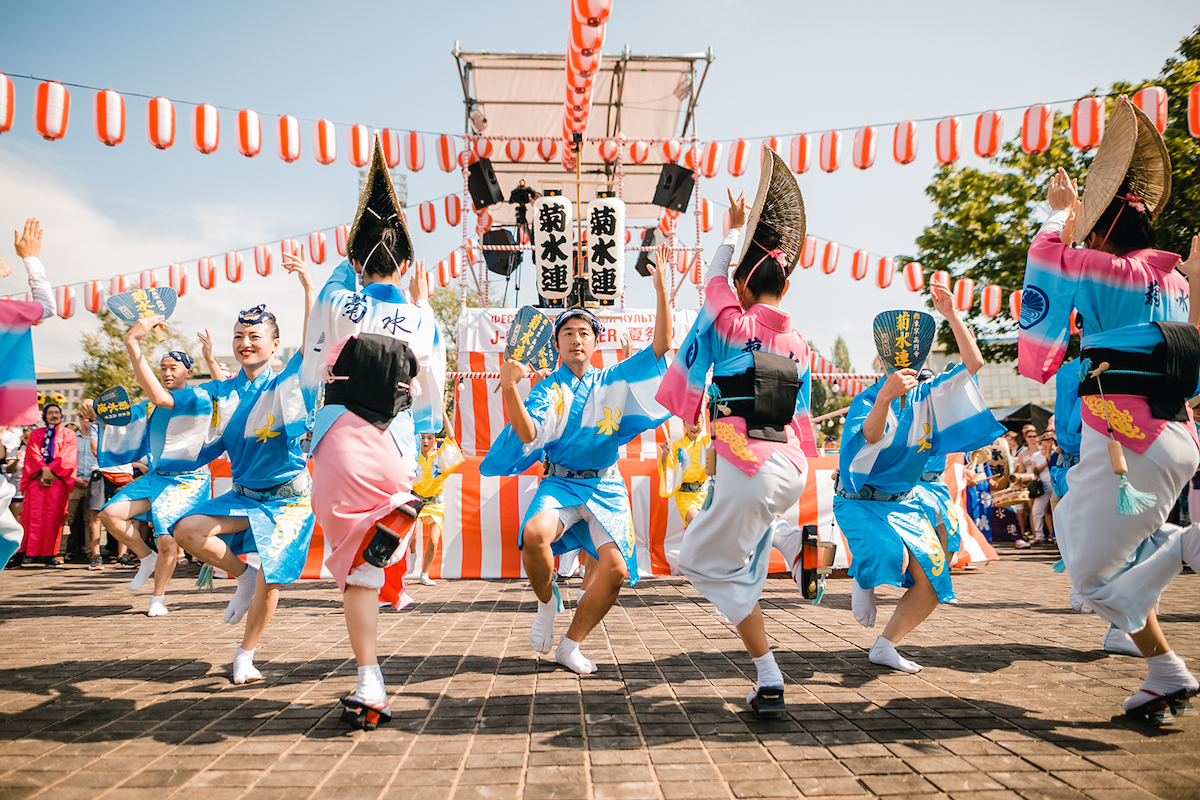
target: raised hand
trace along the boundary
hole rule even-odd
[[[1177,267],[1182,274],[1190,280],[1196,276],[1200,276],[1200,232],[1192,237],[1189,256],[1187,259],[1182,261]]]
[[[930,284],[932,301],[934,308],[941,314],[948,319],[956,312],[954,306],[954,298],[948,286],[939,282],[937,279]]]
[[[409,292],[411,301],[415,303],[425,300],[429,297],[429,288],[426,276],[425,265],[424,259],[413,262],[413,272],[409,286]]]
[[[748,212],[744,192],[735,199],[731,190],[727,190],[731,208],[729,212],[731,229],[740,229],[745,224]]]
[[[301,284],[306,290],[314,289],[307,259],[302,254],[282,253],[282,262],[285,269],[290,273],[297,275]]]
[[[502,362],[500,366],[500,381],[502,387],[514,387],[525,377],[529,374],[529,369],[527,365],[515,359],[509,359]]]
[[[880,400],[889,401],[894,398],[903,396],[918,384],[917,372],[909,367],[894,372],[889,375],[879,393]]]
[[[141,342],[156,326],[164,323],[166,318],[161,315],[154,315],[146,317],[140,318],[128,331],[125,338],[127,342]]]
[[[14,230],[14,245],[18,256],[22,258],[38,257],[40,253],[43,232],[38,219],[30,218],[26,220],[23,234]]]
[[[1072,180],[1064,168],[1060,167],[1056,173],[1050,178],[1047,195],[1047,202],[1053,211],[1064,210],[1073,207],[1078,199],[1078,192],[1076,182]]]

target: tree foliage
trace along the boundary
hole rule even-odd
[[[79,373],[84,386],[84,396],[93,399],[103,390],[116,386],[125,386],[131,399],[136,401],[144,398],[144,394],[136,382],[124,343],[124,337],[129,328],[108,311],[104,311],[97,315],[100,328],[94,333],[84,333],[81,338],[81,347],[85,359],[71,368]],[[169,322],[162,342],[152,334],[142,341],[142,350],[150,364],[156,364],[163,354],[175,350],[183,351],[194,357],[193,343],[172,329]],[[204,368],[204,363],[197,361],[197,371]]]
[[[1027,154],[1021,149],[1019,136],[1005,143],[1000,154],[990,162],[998,169],[988,172],[971,167],[942,166],[925,192],[937,206],[931,223],[916,241],[919,250],[916,259],[928,270],[948,270],[955,279],[965,276],[975,280],[977,290],[991,283],[1003,287],[1006,297],[1021,288],[1028,246],[1049,209],[1045,203],[1047,181],[1060,165],[1080,181],[1081,189],[1093,152],[1082,153],[1070,145],[1069,115],[1056,113],[1052,146],[1043,154]],[[1144,86],[1158,85],[1169,94],[1169,121],[1164,137],[1172,162],[1172,191],[1169,203],[1155,223],[1158,248],[1186,255],[1191,237],[1200,227],[1200,143],[1189,134],[1186,120],[1188,92],[1200,79],[1200,27],[1183,40],[1176,56],[1168,60],[1157,78],[1139,83],[1116,83],[1105,95],[1106,108],[1110,112],[1120,94],[1131,94]],[[1006,312],[989,320],[977,302],[966,319],[975,328],[985,360],[1006,361],[1016,359],[1016,323]],[[948,325],[943,323],[938,337],[952,353],[958,350]]]

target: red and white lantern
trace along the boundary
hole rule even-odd
[[[446,287],[450,281],[449,268],[446,260],[442,260],[437,263],[437,282],[440,287]]]
[[[257,113],[249,109],[244,109],[238,113],[237,136],[237,147],[242,156],[253,157],[261,152],[262,143],[261,122]]]
[[[809,234],[805,239],[801,252],[799,262],[802,267],[806,269],[812,267],[816,259],[817,249],[817,239]]]
[[[106,292],[99,281],[91,280],[84,283],[84,304],[87,311],[94,314],[99,313],[105,309],[105,302],[108,296]]]
[[[570,47],[575,50],[584,51],[596,51],[602,48],[605,30],[604,25],[590,26],[573,19],[570,26]]]
[[[954,285],[955,308],[959,311],[964,312],[970,311],[974,303],[974,290],[975,284],[974,280],[967,277],[957,279]]]
[[[427,233],[431,233],[435,230],[436,222],[435,208],[433,202],[429,201],[425,201],[420,204],[419,209],[419,219],[422,230]]]
[[[1155,86],[1148,86],[1135,93],[1133,97],[1133,102],[1151,121],[1156,127],[1160,133],[1164,132],[1168,121],[1168,97],[1166,92],[1163,88]]]
[[[126,292],[128,290],[126,278],[121,274],[110,279],[109,295],[112,296]]]
[[[700,164],[702,157],[702,151],[703,145],[697,142],[690,146],[684,156],[684,165],[689,169],[695,171],[699,171]]]
[[[490,212],[486,207],[476,212],[477,219],[476,224],[476,231],[477,235],[481,236],[492,228],[493,221]]]
[[[807,172],[811,165],[812,147],[810,134],[800,134],[792,138],[790,145],[790,152],[789,167],[793,173],[800,174]]]
[[[415,131],[411,131],[404,136],[404,155],[406,167],[409,171],[414,172],[420,171],[423,167],[424,163],[424,148],[423,135]]]
[[[948,292],[950,290],[951,282],[951,274],[946,270],[937,270],[931,275],[930,286],[932,292],[933,285],[938,284],[945,288]]]
[[[821,265],[822,271],[826,274],[831,274],[835,271],[838,261],[840,249],[838,244],[832,241],[826,243],[822,252]]]
[[[1003,118],[1000,111],[987,111],[977,116],[975,128],[974,149],[976,154],[982,158],[993,158],[999,153],[1003,139]]]
[[[14,111],[15,101],[15,91],[13,83],[8,77],[0,73],[0,134],[11,129]]]
[[[144,290],[158,287],[157,286],[157,278],[156,273],[152,270],[142,270],[139,276],[139,287]]]
[[[539,156],[543,161],[548,163],[554,160],[557,156],[558,144],[556,139],[546,138],[539,141],[537,147],[537,152]]]
[[[447,224],[451,227],[455,227],[459,225],[461,221],[461,213],[462,207],[461,198],[457,195],[449,195],[445,197],[444,203],[445,219]]]
[[[866,169],[872,166],[875,160],[877,135],[876,129],[871,126],[866,126],[856,131],[853,144],[852,161],[855,167],[859,169]]]
[[[320,231],[315,231],[308,236],[309,255],[312,261],[317,264],[322,264],[326,258],[326,237],[324,233]]]
[[[75,312],[76,296],[75,290],[72,286],[66,285],[55,288],[55,297],[57,309],[57,314],[60,318],[69,319],[73,317]]]
[[[403,155],[403,152],[399,133],[393,130],[384,128],[380,133],[380,145],[382,152],[382,156],[386,165],[390,169],[394,169],[398,166]]]
[[[734,177],[738,177],[744,174],[748,166],[750,149],[745,139],[737,139],[731,145],[728,161],[728,170],[730,175]]]
[[[473,150],[469,148],[462,150],[458,155],[457,164],[464,169],[468,167],[473,163],[478,160]]]
[[[649,154],[649,145],[644,141],[638,140],[631,143],[629,147],[629,159],[633,164],[640,165],[645,163]]]
[[[670,237],[674,235],[678,213],[670,209],[665,209],[664,214],[658,226],[659,231],[666,236]]]
[[[447,134],[441,134],[437,140],[437,162],[440,169],[444,172],[453,172],[457,167],[457,154],[456,145],[453,137]]]
[[[338,253],[343,257],[347,256],[347,246],[349,230],[349,225],[342,224],[336,227],[335,232],[335,246]]]
[[[95,132],[99,141],[108,146],[115,146],[123,141],[125,134],[125,106],[124,101],[120,94],[110,89],[106,89],[97,93],[95,100]]]
[[[301,249],[299,243],[293,238],[286,238],[280,241],[281,256],[285,256],[302,257]]]
[[[853,256],[851,276],[855,280],[861,280],[866,277],[869,271],[869,253],[864,250],[856,250]]]
[[[921,290],[924,286],[924,281],[922,265],[918,262],[914,261],[910,261],[903,268],[906,288],[911,292],[916,292]]]
[[[1022,131],[1022,150],[1028,154],[1039,154],[1048,150],[1052,141],[1054,118],[1053,111],[1046,104],[1035,104],[1024,111]]]
[[[51,141],[62,138],[65,134],[69,120],[70,95],[67,89],[56,81],[46,81],[38,85],[34,115],[35,126],[39,134],[44,138]]]
[[[1187,113],[1188,127],[1190,135],[1196,138],[1200,138],[1200,83],[1196,83],[1189,92]],[[3,121],[3,114],[0,112],[0,125]]]
[[[670,139],[663,142],[662,147],[662,153],[665,161],[671,163],[677,163],[682,153],[683,143],[676,139]]]
[[[769,148],[775,152],[782,155],[781,146],[781,141],[779,137],[772,136],[764,139],[760,146],[760,165],[766,156],[766,149]]]
[[[1012,291],[1009,296],[1009,314],[1012,319],[1019,322],[1021,313],[1021,307],[1022,293],[1019,291]]]
[[[719,142],[713,141],[704,145],[701,151],[699,164],[701,174],[706,178],[714,178],[719,172],[721,166],[723,145]]]
[[[479,159],[488,159],[490,158],[494,148],[492,141],[488,138],[478,137],[473,141],[472,149],[475,155]]]
[[[614,163],[620,154],[621,145],[619,140],[612,138],[606,138],[600,144],[598,149],[601,159],[606,163]]]
[[[158,97],[150,100],[147,109],[147,132],[149,141],[158,149],[166,149],[172,146],[175,138],[176,122],[174,104],[165,97]]]
[[[999,315],[1003,308],[1003,292],[1000,286],[992,284],[984,287],[980,293],[981,301],[981,308],[986,317],[993,318]]]
[[[958,160],[960,153],[961,125],[959,118],[952,116],[944,118],[937,123],[936,130],[936,157],[939,163],[946,165],[953,164]]]
[[[1073,145],[1080,150],[1086,151],[1097,147],[1102,137],[1105,123],[1105,109],[1103,100],[1092,95],[1081,99],[1074,104],[1071,116],[1071,140]]]
[[[225,274],[228,281],[232,283],[240,282],[242,276],[243,258],[240,252],[236,251],[229,251],[225,257]]]
[[[193,109],[193,143],[196,150],[203,154],[209,154],[216,151],[219,143],[220,123],[219,113],[213,105],[204,102]]]
[[[278,124],[278,134],[277,149],[279,157],[286,162],[291,163],[299,159],[301,152],[301,147],[299,125],[296,118],[288,115],[280,117]]]
[[[841,141],[841,135],[839,131],[828,131],[820,137],[819,165],[822,170],[830,173],[837,170],[840,165]]]
[[[715,208],[713,202],[707,199],[701,200],[701,227],[703,232],[711,231],[715,223],[714,217],[715,215]]]
[[[893,145],[893,155],[896,162],[902,164],[908,164],[916,159],[918,144],[918,128],[916,123],[912,121],[906,121],[897,124],[894,130]]]
[[[456,249],[450,253],[447,259],[451,278],[458,278],[460,274],[463,256],[461,251]]]
[[[513,139],[508,141],[505,147],[506,156],[511,163],[520,163],[523,159],[525,155],[526,146],[524,142],[516,139]]]
[[[348,132],[348,157],[352,165],[359,168],[366,167],[370,163],[372,142],[368,128],[364,125],[356,124],[351,126]]]
[[[210,257],[204,257],[198,260],[198,279],[201,286],[207,290],[211,289],[215,286],[216,276],[215,261]]]
[[[689,272],[693,284],[700,285],[703,280],[703,261],[700,255],[696,255],[692,262],[692,266]]]
[[[326,165],[333,163],[336,159],[336,129],[332,122],[326,119],[321,119],[313,125],[313,150],[315,159],[320,163]]]
[[[894,265],[894,259],[890,257],[880,257],[876,264],[876,269],[875,282],[878,288],[885,289],[890,286],[895,272]]]
[[[168,279],[170,287],[176,291],[177,296],[181,297],[185,295],[187,286],[187,276],[185,266],[181,263],[172,263],[168,269]]]
[[[254,253],[255,269],[258,274],[265,277],[270,275],[272,268],[272,249],[269,245],[263,244],[259,244],[254,249]]]
[[[611,12],[611,0],[572,0],[572,20],[580,24],[595,27],[602,25],[607,21]]]

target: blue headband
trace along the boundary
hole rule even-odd
[[[582,318],[589,322],[592,327],[597,339],[599,339],[603,333],[604,329],[598,318],[588,310],[580,308],[576,308],[565,311],[559,315],[554,324],[554,337],[556,341],[560,328],[569,320],[575,318]]]
[[[237,322],[244,325],[252,325],[261,323],[267,320],[275,321],[275,316],[267,310],[264,303],[247,310],[240,311]]]
[[[192,369],[194,364],[194,359],[189,355],[182,351],[170,351],[162,357],[164,359],[170,357],[184,365],[186,369]]]

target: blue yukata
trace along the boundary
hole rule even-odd
[[[620,448],[644,432],[665,423],[670,415],[654,398],[667,365],[664,357],[657,360],[651,346],[615,365],[604,369],[589,368],[580,379],[564,365],[535,385],[524,403],[535,424],[536,436],[529,444],[521,441],[509,423],[503,430],[479,466],[482,476],[517,475],[543,459],[571,471],[603,471],[597,478],[569,478],[549,476],[542,479],[524,517],[521,530],[540,511],[578,509],[587,511],[597,527],[590,527],[586,517],[569,527],[552,548],[556,556],[581,548],[595,557],[597,535],[611,537],[626,562],[631,587],[638,579],[634,532],[627,488],[616,467]]]
[[[839,476],[842,490],[856,495],[869,485],[875,492],[902,496],[892,501],[853,499],[838,495],[834,501],[835,518],[848,541],[852,556],[849,574],[865,590],[884,584],[907,588],[914,582],[904,569],[905,549],[916,559],[935,589],[940,603],[955,599],[945,554],[921,499],[912,491],[932,460],[956,452],[968,452],[990,443],[1005,431],[993,417],[976,383],[964,366],[959,365],[909,390],[903,410],[897,397],[889,407],[884,435],[874,444],[868,443],[861,432],[882,385],[880,381],[855,397],[846,418],[839,461]]]
[[[939,523],[943,525],[947,536],[947,541],[945,551],[947,555],[957,553],[961,548],[961,524],[958,510],[953,501],[950,491],[943,474],[946,467],[946,454],[937,454],[928,459],[921,477],[914,489],[914,496],[922,504],[927,518],[935,531]]]
[[[169,535],[175,523],[211,496],[211,478],[207,465],[221,454],[223,447],[213,428],[213,403],[209,394],[191,386],[172,391],[174,408],[159,408],[148,402],[133,406],[131,423],[125,426],[100,426],[97,443],[97,463],[100,468],[110,468],[145,460],[149,471],[126,486],[110,499],[109,504],[146,499],[150,501],[150,518],[156,535]]]
[[[209,381],[194,388],[212,404],[215,429],[220,432],[220,444],[229,455],[234,490],[199,504],[191,513],[197,515],[243,517],[249,520],[249,529],[221,536],[235,554],[258,553],[266,584],[287,584],[299,578],[306,561],[314,525],[311,509],[311,485],[299,439],[310,429],[308,407],[300,385],[301,353],[295,354],[281,373],[266,369],[252,382],[243,371],[224,381]]]

